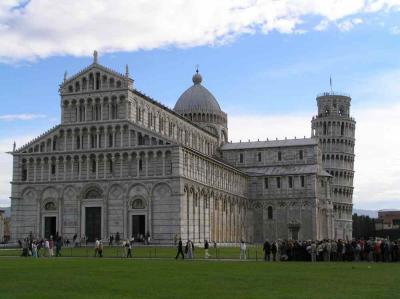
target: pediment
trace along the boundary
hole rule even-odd
[[[126,74],[124,75],[106,67],[95,62],[93,63],[76,74],[70,77],[65,76],[64,81],[60,86],[60,93],[63,95],[73,94],[85,92],[101,91],[109,89],[115,89],[131,87],[134,81],[129,77],[128,70],[126,70]]]

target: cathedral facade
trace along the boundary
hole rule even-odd
[[[105,239],[118,233],[124,238],[149,234],[154,243],[171,244],[176,236],[199,244],[207,240],[219,243],[262,242],[266,239],[325,239],[351,238],[351,227],[355,122],[350,116],[350,97],[329,92],[317,97],[318,115],[313,118],[311,138],[228,143],[228,117],[212,94],[202,85],[202,77],[198,72],[192,77],[193,85],[180,96],[174,108],[170,109],[134,88],[127,68],[124,75],[99,64],[95,52],[93,63],[72,77],[65,76],[60,88],[61,123],[19,148],[13,150],[13,172],[11,202],[12,240],[22,239],[31,234],[37,238],[58,234],[70,239],[75,235],[92,241],[98,238]]]

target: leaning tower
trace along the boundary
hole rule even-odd
[[[317,95],[318,115],[313,117],[312,122],[312,137],[319,139],[324,169],[332,175],[331,193],[334,209],[335,228],[334,233],[336,239],[352,239],[352,202],[353,190],[354,164],[355,128],[356,122],[350,115],[350,107],[351,97],[347,95],[331,92],[327,92]]]

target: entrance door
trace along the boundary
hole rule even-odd
[[[93,242],[97,239],[101,239],[101,207],[86,207],[85,210],[85,234],[88,240],[88,242]]]
[[[52,217],[45,217],[44,220],[44,237],[49,240],[50,236],[51,236],[55,237],[56,233],[56,217],[54,216],[50,216]]]
[[[139,238],[141,234],[144,239],[145,235],[145,215],[132,215],[132,235],[135,239],[139,241]]]
[[[298,240],[299,236],[299,227],[293,227],[290,229],[291,233],[291,239],[294,240]]]

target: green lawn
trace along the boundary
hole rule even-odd
[[[391,298],[397,298],[400,292],[399,275],[400,277],[400,264],[334,263],[307,263],[287,262],[269,263],[250,261],[246,262],[230,261],[185,261],[165,260],[89,259],[70,258],[66,259],[0,258],[0,298],[161,298],[293,298],[297,299],[308,298],[338,299],[343,298]]]

